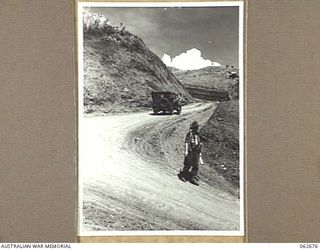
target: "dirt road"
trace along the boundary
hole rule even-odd
[[[181,182],[177,177],[183,162],[183,147],[184,137],[191,121],[196,120],[201,124],[206,121],[215,108],[214,104],[194,104],[184,107],[181,115],[153,115],[149,112],[145,112],[121,115],[87,116],[83,119],[80,125],[79,157],[80,171],[80,180],[83,190],[81,195],[83,199],[82,216],[82,236],[91,231],[169,230],[225,230],[229,231],[238,230],[240,225],[239,204],[239,199],[208,183],[200,181],[200,186],[195,186],[189,183]]]

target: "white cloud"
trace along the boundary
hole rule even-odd
[[[166,54],[164,54],[162,58],[162,60],[167,66],[171,66],[172,62],[171,56]]]
[[[164,54],[162,58],[162,61],[168,66],[183,70],[192,70],[199,69],[210,66],[216,67],[221,66],[218,62],[212,62],[212,61],[208,59],[204,59],[201,55],[201,51],[195,48],[193,48],[183,53],[173,58],[172,59],[170,55]]]

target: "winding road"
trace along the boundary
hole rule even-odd
[[[200,182],[200,186],[182,182],[176,177],[183,164],[183,147],[184,137],[188,130],[190,122],[196,120],[201,124],[205,122],[215,109],[215,104],[209,103],[201,103],[184,106],[181,115],[153,115],[149,112],[115,115],[103,115],[99,116],[87,115],[79,122],[79,147],[80,201],[80,222],[81,230],[80,235],[85,235],[89,232],[106,232],[117,231],[121,236],[121,231],[162,230],[171,230],[238,231],[240,227],[240,210],[239,199],[221,189],[204,182]]]

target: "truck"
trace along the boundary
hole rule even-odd
[[[151,93],[152,99],[152,106],[154,114],[160,114],[158,113],[167,114],[172,114],[176,113],[176,114],[180,115],[182,108],[181,109],[181,104],[179,103],[181,95],[182,94],[178,94],[171,92],[166,91],[168,92],[153,92]]]

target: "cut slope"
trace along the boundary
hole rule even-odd
[[[231,101],[219,103],[213,114],[205,125],[201,128],[200,132],[203,137],[207,139],[203,152],[204,160],[222,176],[238,190],[239,184],[239,100],[231,100]]]
[[[192,98],[183,86],[167,68],[160,58],[147,48],[143,41],[138,37],[125,30],[124,26],[118,27],[112,26],[104,16],[87,12],[85,17],[84,42],[84,98],[85,112],[92,112],[97,111],[108,112],[129,111],[133,109],[138,109],[150,107],[151,101],[150,97],[152,91],[169,91],[182,94],[182,99],[184,103],[192,102]]]
[[[238,90],[233,86],[237,85],[236,79],[230,78],[230,68],[220,67],[207,67],[197,70],[190,70],[184,71],[172,68],[170,69],[173,73],[186,88],[192,96],[196,98],[214,101],[221,101],[238,98],[234,92]],[[238,73],[238,70],[232,68],[232,71]]]

